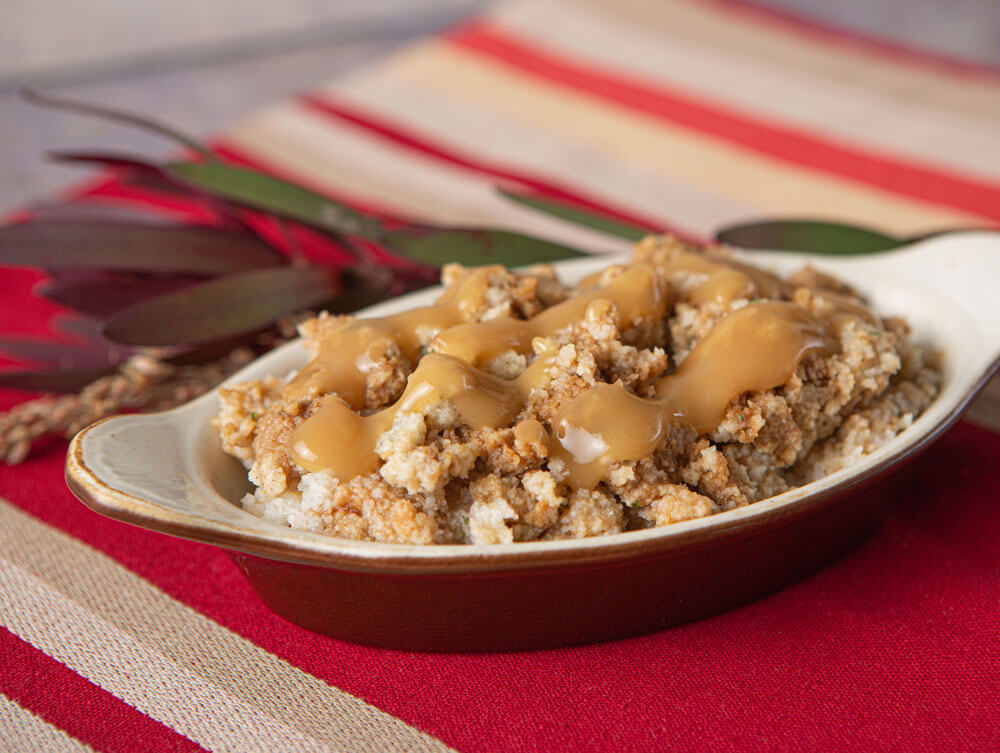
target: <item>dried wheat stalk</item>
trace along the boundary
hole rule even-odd
[[[207,364],[177,366],[160,360],[154,353],[140,353],[129,358],[115,374],[99,378],[75,395],[49,396],[25,402],[0,415],[0,459],[9,465],[18,464],[27,458],[34,442],[49,436],[63,436],[68,438],[99,419],[131,409],[164,410],[186,402],[210,390],[256,356],[255,349],[248,347],[239,347],[217,360]],[[313,314],[306,312],[282,320],[275,331],[265,332],[257,340],[257,347],[270,348],[294,337],[296,324]]]

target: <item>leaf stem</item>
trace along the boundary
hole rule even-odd
[[[194,151],[210,161],[217,162],[218,158],[212,151],[195,139],[170,126],[136,114],[114,108],[82,101],[52,96],[27,87],[21,87],[20,92],[23,99],[34,105],[84,114],[128,125],[152,132],[173,140]]]

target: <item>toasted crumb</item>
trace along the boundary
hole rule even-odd
[[[416,344],[386,338],[367,354],[356,407],[360,416],[390,415],[373,444],[374,471],[340,480],[330,470],[302,467],[289,448],[298,427],[316,413],[325,394],[314,392],[288,399],[285,380],[271,377],[220,391],[222,407],[216,421],[224,450],[244,463],[257,490],[242,501],[246,510],[279,524],[359,540],[417,544],[467,543],[481,545],[594,536],[678,523],[747,505],[837,471],[888,442],[924,411],[937,394],[942,377],[934,359],[912,341],[908,325],[898,318],[879,319],[844,283],[808,267],[785,281],[748,270],[720,249],[696,253],[673,238],[648,237],[637,245],[633,264],[651,264],[654,289],[664,302],[661,314],[628,315],[628,297],[599,301],[525,343],[505,341],[474,366],[492,384],[518,384],[527,374],[531,379],[505,424],[469,418],[458,396],[415,401],[396,411],[425,351],[442,326],[415,329]],[[617,385],[638,400],[658,401],[661,388],[726,317],[763,301],[779,301],[825,325],[825,347],[811,349],[790,365],[791,375],[775,388],[738,393],[708,430],[682,418],[667,418],[649,452],[641,457],[625,456],[603,466],[597,482],[583,487],[574,464],[588,462],[562,452],[557,438],[566,408],[597,386]],[[573,289],[561,283],[547,265],[516,273],[495,266],[474,270],[446,264],[441,277],[450,291],[463,290],[452,324],[498,320],[524,322],[569,299],[610,285],[630,268],[612,266]],[[315,355],[324,339],[351,319],[322,315],[300,327],[308,349]],[[744,275],[710,288],[712,271],[719,265]],[[608,426],[622,418],[609,413]]]

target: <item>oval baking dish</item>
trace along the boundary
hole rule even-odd
[[[876,312],[908,318],[916,339],[942,349],[944,377],[941,393],[924,414],[892,441],[848,468],[770,499],[711,516],[661,527],[594,538],[490,545],[413,546],[352,541],[279,526],[245,512],[238,501],[249,488],[244,467],[222,452],[211,418],[219,411],[215,392],[166,413],[109,418],[82,431],[70,444],[66,473],[69,486],[88,506],[105,515],[164,533],[214,544],[228,549],[263,601],[278,614],[313,631],[374,646],[433,651],[492,651],[563,646],[634,635],[697,619],[760,597],[810,573],[840,555],[877,526],[893,494],[882,481],[946,430],[996,369],[1000,342],[1000,299],[993,287],[1000,278],[1000,234],[970,233],[942,237],[874,256],[832,258],[782,253],[752,253],[747,259],[785,275],[809,263],[848,282],[871,301]],[[290,343],[258,359],[228,381],[237,382],[301,368],[308,358],[300,342]],[[437,293],[432,289],[376,306],[361,315],[385,315],[432,301]],[[563,278],[573,282],[615,260],[605,256],[557,264]]]

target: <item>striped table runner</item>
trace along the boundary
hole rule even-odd
[[[993,474],[1000,456],[1000,434],[963,422],[906,474],[903,497],[880,532],[846,559],[769,599],[692,625],[627,641],[555,651],[482,656],[426,655],[368,649],[310,634],[267,612],[223,552],[101,519],[78,503],[62,485],[62,443],[0,475],[0,751],[356,751],[865,750],[1000,750],[1000,549],[1000,484]],[[223,134],[217,143],[226,158],[283,175],[380,215],[514,227],[597,250],[619,248],[621,242],[531,211],[502,197],[497,187],[555,198],[698,241],[734,221],[767,216],[809,216],[856,222],[899,233],[1000,224],[1000,72],[810,25],[732,0],[576,0],[513,0],[478,19],[373,66],[258,113]],[[55,308],[29,294],[34,272],[5,270],[0,275],[0,328],[44,332]],[[113,202],[198,221],[200,210],[182,200],[105,178],[78,192],[78,202]],[[0,392],[0,408],[25,396]]]

